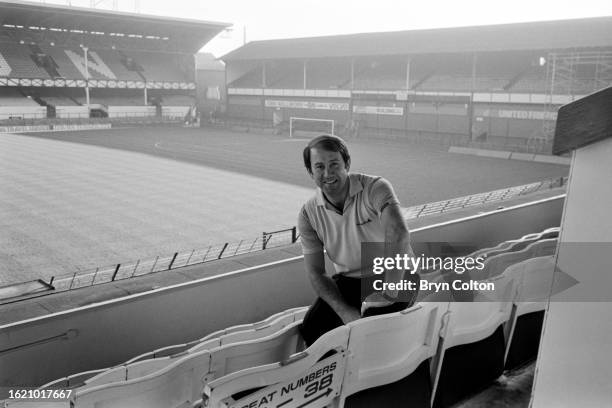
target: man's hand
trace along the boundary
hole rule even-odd
[[[361,317],[358,309],[347,304],[338,289],[334,281],[325,274],[325,268],[323,252],[319,253],[311,254],[304,254],[304,262],[305,268],[308,274],[315,293],[329,305],[345,324],[358,319]]]
[[[345,325],[351,322],[352,321],[360,319],[361,317],[360,313],[354,308],[346,308],[341,314],[341,316],[340,316],[342,320]]]

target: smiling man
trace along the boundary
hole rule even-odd
[[[315,195],[304,204],[298,216],[298,225],[304,257],[305,270],[318,297],[305,316],[301,329],[302,335],[308,346],[324,333],[361,317],[364,307],[376,308],[374,314],[393,312],[409,306],[411,302],[395,302],[390,299],[397,297],[397,292],[375,293],[370,295],[362,305],[361,279],[373,272],[361,271],[361,242],[386,242],[412,256],[409,240],[409,232],[401,214],[399,202],[390,183],[381,177],[349,172],[351,160],[347,145],[341,138],[330,135],[321,135],[311,140],[303,151],[304,166],[317,186]],[[388,271],[384,279],[389,282],[400,282],[404,275],[404,271]],[[328,275],[325,270],[324,249],[334,264],[334,270]]]

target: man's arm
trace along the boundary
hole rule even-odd
[[[399,204],[390,204],[383,209],[381,216],[381,222],[385,230],[385,257],[395,257],[397,253],[402,254],[406,253],[410,257],[414,256],[410,243],[409,231],[401,212]],[[399,282],[405,277],[405,270],[395,270],[387,270],[385,274],[385,282]],[[387,291],[387,294],[393,298],[397,298],[397,291]]]
[[[325,270],[324,252],[318,252],[304,255],[304,265],[312,286],[318,296],[326,302],[336,313],[342,320],[346,324],[352,321],[360,318],[360,314],[358,310],[350,306],[345,302],[334,281],[326,275]]]
[[[397,254],[401,255],[405,253],[410,257],[414,256],[410,244],[409,231],[402,216],[399,204],[395,203],[385,207],[381,215],[381,221],[385,229],[385,243],[384,258],[394,258]],[[373,293],[366,298],[362,304],[361,311],[362,316],[369,308],[378,308],[390,306],[398,301],[401,302],[412,301],[403,297],[398,295],[400,291],[387,289],[382,292],[377,292]],[[394,269],[392,270],[386,270],[384,278],[385,282],[401,282],[404,278],[407,271]]]
[[[401,207],[390,183],[386,180],[381,178],[374,183],[370,191],[370,199],[375,210],[379,212],[380,220],[385,232],[385,242],[384,257],[394,258],[398,254],[403,255],[405,252],[410,258],[414,256],[410,244],[410,238],[409,231],[401,212]],[[393,303],[389,299],[404,300],[398,298],[398,290],[386,290],[382,293],[374,293],[366,298],[366,300],[362,306],[362,314],[368,307],[384,307]],[[386,270],[384,278],[385,282],[400,282],[404,279],[406,275],[404,270],[397,270]]]

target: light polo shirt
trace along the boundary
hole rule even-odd
[[[324,197],[320,188],[316,189],[316,194],[303,205],[298,217],[298,225],[303,253],[308,254],[321,252],[325,249],[329,257],[334,264],[336,272],[348,276],[358,276],[361,265],[361,242],[385,242],[385,231],[380,218],[382,211],[386,206],[399,203],[391,185],[388,181],[382,178],[363,174],[351,173],[349,177],[349,192],[341,215]]]

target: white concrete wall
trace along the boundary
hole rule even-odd
[[[612,190],[610,182],[612,174],[612,139],[610,138],[574,151],[557,258],[557,267],[574,277],[580,283],[564,292],[552,297],[545,322],[538,360],[532,403],[532,408],[593,407],[612,406],[612,303],[601,301],[612,299],[612,264],[610,250],[612,246]]]
[[[112,118],[119,117],[117,118],[126,117],[151,117],[155,116],[156,112],[156,108],[153,106],[108,106],[108,117]]]
[[[46,107],[36,106],[0,106],[0,120],[8,119],[12,117],[14,118],[27,119],[32,119],[47,118],[47,111]]]
[[[191,108],[190,106],[162,106],[162,116],[165,117],[177,118],[181,119],[184,118]]]
[[[89,118],[89,110],[87,106],[56,106],[56,118]]]

